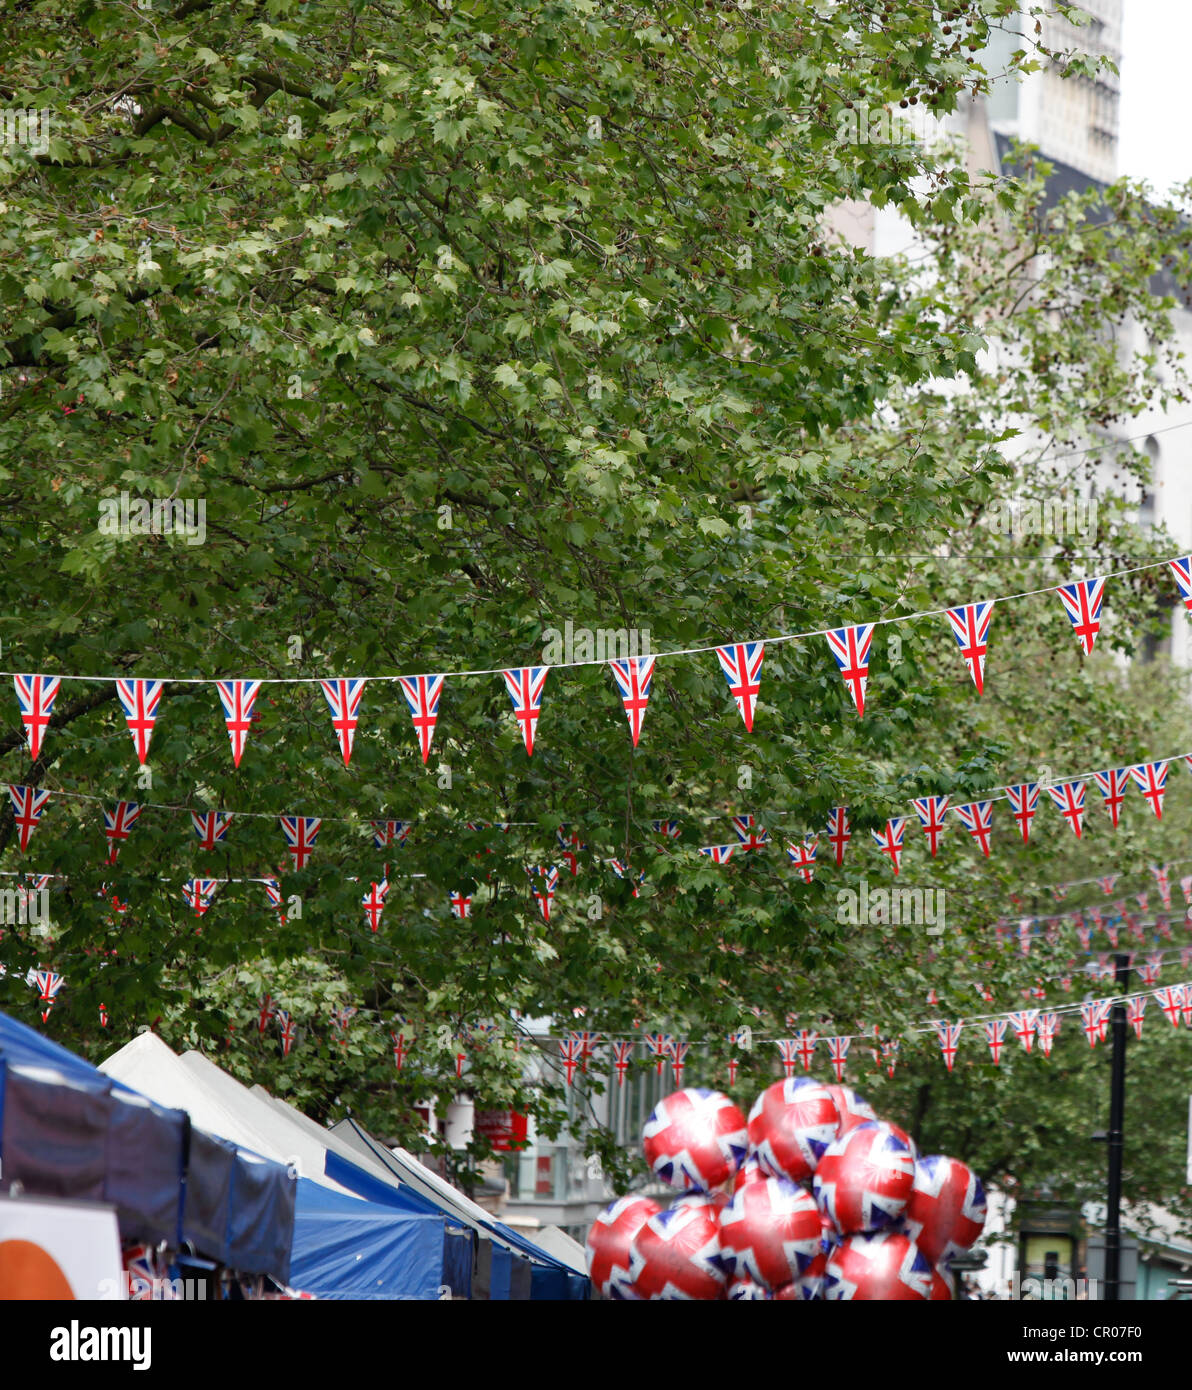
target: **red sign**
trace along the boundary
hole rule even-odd
[[[528,1125],[527,1116],[508,1110],[476,1111],[474,1122],[475,1131],[489,1141],[496,1152],[512,1152],[524,1147],[527,1141]]]

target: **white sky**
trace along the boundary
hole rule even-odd
[[[1119,174],[1148,180],[1160,192],[1192,178],[1192,142],[1185,105],[1190,89],[1189,56],[1192,52],[1192,0],[1124,0],[1121,80]]]

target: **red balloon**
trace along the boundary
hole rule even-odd
[[[774,1301],[802,1301],[804,1297],[798,1284],[792,1283],[783,1286],[772,1293],[769,1297]]]
[[[981,1182],[970,1168],[958,1160],[940,1155],[928,1155],[916,1163],[914,1182],[905,1215],[908,1230],[928,1260],[937,1265],[945,1262],[956,1254],[971,1247],[981,1234],[986,1220],[986,1200]]]
[[[590,1278],[602,1297],[616,1299],[635,1299],[641,1296],[633,1290],[629,1270],[631,1242],[646,1221],[659,1212],[659,1205],[646,1197],[627,1196],[618,1199],[607,1207],[596,1219],[589,1232],[585,1246],[586,1261]]]
[[[671,1094],[658,1103],[648,1119],[643,1131],[643,1144],[647,1162],[658,1177],[673,1187],[706,1191],[719,1186],[735,1173],[745,1158],[748,1145],[745,1117],[726,1095],[708,1089],[688,1088]]]
[[[935,1271],[908,1235],[899,1231],[883,1231],[875,1234],[854,1234],[846,1236],[829,1259],[825,1283],[825,1298],[834,1301],[928,1301],[932,1294],[932,1282]]]
[[[830,1146],[821,1159],[814,1178],[815,1199],[842,1233],[871,1232],[887,1226],[902,1216],[913,1188],[915,1168],[914,1156],[906,1136],[894,1126],[870,1122],[851,1130]]]
[[[870,1104],[854,1090],[846,1086],[838,1084],[830,1084],[825,1087],[836,1103],[840,1119],[839,1135],[843,1135],[860,1124],[878,1120],[878,1116]]]
[[[931,1288],[930,1301],[952,1301],[955,1297],[954,1289],[951,1275],[937,1268],[933,1270]]]
[[[805,1268],[820,1254],[821,1216],[813,1198],[802,1188],[786,1178],[771,1178],[744,1184],[720,1215],[721,1257],[734,1279],[746,1276],[772,1289],[797,1279]]]
[[[632,1242],[630,1256],[630,1274],[633,1285],[640,1297],[654,1301],[687,1300],[715,1300],[723,1297],[726,1277],[720,1264],[719,1213],[715,1203],[702,1194],[692,1194],[679,1199],[671,1207],[652,1216],[640,1229]]]
[[[788,1078],[770,1086],[758,1098],[749,1115],[749,1142],[762,1167],[771,1175],[802,1181],[810,1179],[826,1149],[837,1136],[840,1120],[835,1101],[827,1087],[802,1079]]]

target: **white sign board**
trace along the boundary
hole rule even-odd
[[[115,1211],[110,1207],[41,1199],[0,1197],[0,1300],[114,1300],[123,1298],[125,1290],[120,1242]]]

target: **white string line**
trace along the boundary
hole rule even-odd
[[[946,615],[950,610],[946,607],[899,615],[875,618],[864,624],[842,624],[838,626],[760,638],[746,638],[647,654],[657,659],[712,653],[721,648],[753,643],[772,646],[826,635],[842,626],[883,626]],[[357,679],[376,682],[393,682],[441,675],[455,679],[497,675],[521,668],[514,666],[414,673],[406,675],[381,675],[357,677],[253,677],[263,685],[319,685],[325,679]],[[1170,558],[1116,571],[1108,571],[1092,578],[1107,580],[1161,568],[1172,563]],[[979,602],[1001,603],[1056,592],[1060,586],[1047,586]],[[148,678],[125,676],[59,675],[58,680],[104,683]],[[607,659],[591,659],[540,664],[550,670],[607,665]],[[222,679],[245,679],[241,677],[161,677],[170,684],[213,684]],[[27,671],[0,671],[0,676],[25,675]]]

